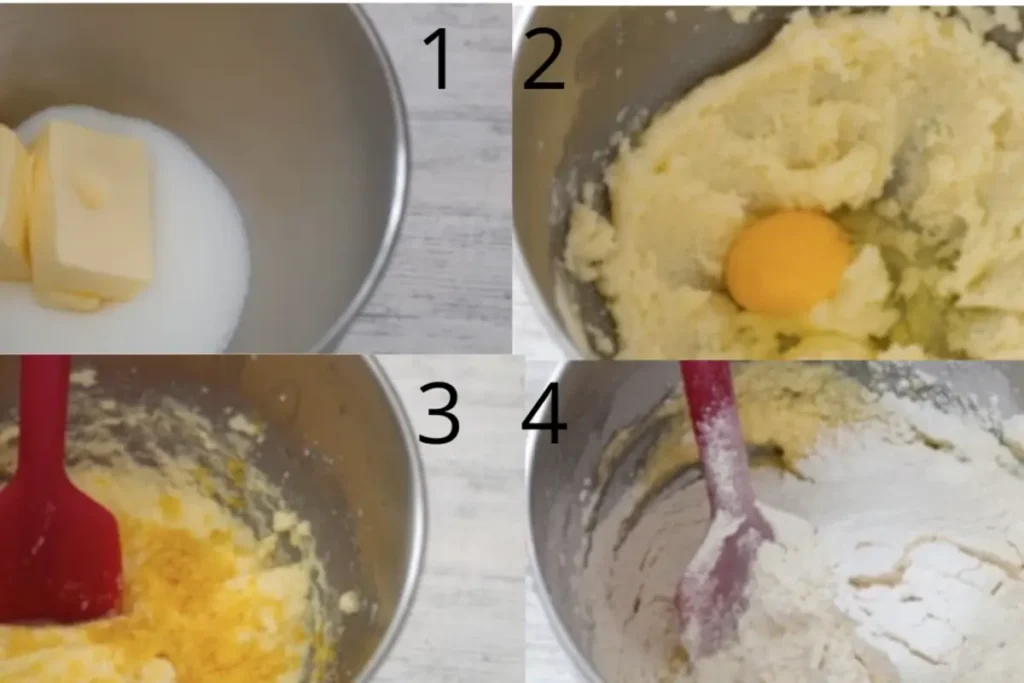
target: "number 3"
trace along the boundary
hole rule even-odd
[[[451,428],[447,435],[437,438],[433,437],[419,436],[419,441],[426,444],[437,445],[447,444],[454,440],[460,432],[460,424],[458,418],[450,412],[456,405],[458,398],[457,390],[451,385],[445,382],[432,382],[421,386],[421,392],[426,393],[435,389],[441,389],[447,392],[449,401],[442,407],[427,410],[429,415],[443,417],[449,421]]]

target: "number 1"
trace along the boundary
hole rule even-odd
[[[424,44],[428,45],[438,40],[438,89],[442,90],[446,89],[446,28],[438,28],[424,40]]]

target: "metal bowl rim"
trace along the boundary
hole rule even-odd
[[[537,442],[541,435],[539,431],[531,430],[527,436],[526,449],[526,500],[528,524],[528,552],[530,565],[537,593],[549,623],[564,653],[566,653],[580,674],[590,683],[603,683],[603,679],[577,646],[550,597],[550,591],[540,567],[536,539],[534,535],[535,520],[531,503],[534,480],[534,467],[537,449]],[[548,382],[561,382],[574,362],[570,361],[558,364]],[[550,402],[545,402],[541,419],[545,420],[550,417]]]
[[[547,305],[540,293],[537,283],[526,263],[518,230],[513,230],[514,273],[524,290],[533,310],[550,338],[567,357],[573,358],[588,357],[593,355],[589,349],[579,349],[568,334],[556,311]],[[514,23],[512,53],[514,75],[520,60],[527,28],[533,22],[537,7],[523,8],[520,15]],[[515,201],[513,196],[513,224],[516,219],[514,207]]]
[[[400,598],[389,626],[377,646],[373,655],[355,679],[355,683],[366,683],[372,679],[395,646],[412,610],[422,575],[428,534],[428,504],[424,473],[421,456],[412,424],[395,388],[381,364],[376,358],[367,356],[362,358],[377,381],[399,426],[408,462],[411,481],[412,541],[409,560]]]
[[[383,238],[369,271],[346,309],[310,351],[314,353],[326,351],[333,352],[382,279],[394,250],[406,212],[410,193],[411,157],[408,115],[399,79],[388,51],[377,29],[362,6],[354,4],[347,6],[359,24],[370,44],[378,64],[382,68],[393,112],[393,122],[396,132],[395,166],[395,185]]]

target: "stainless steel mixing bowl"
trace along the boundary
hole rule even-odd
[[[630,487],[660,438],[677,423],[678,416],[657,411],[666,397],[680,392],[679,366],[672,362],[578,361],[563,365],[551,379],[559,384],[559,419],[568,424],[568,430],[560,434],[559,443],[553,445],[547,432],[530,432],[527,443],[527,481],[531,563],[538,593],[558,639],[583,678],[591,683],[619,682],[602,670],[591,648],[593,625],[588,616],[590,607],[576,589],[577,553],[585,544],[594,521],[602,519]],[[915,400],[933,400],[946,410],[973,409],[976,401],[991,411],[990,399],[998,401],[998,415],[1018,415],[1024,407],[1024,363],[949,363],[937,362],[873,364],[851,362],[837,364],[844,373],[869,386],[903,395],[913,392]],[[580,492],[598,483],[598,463],[617,430],[632,428],[621,459],[608,475],[607,487],[592,516],[587,516]],[[681,467],[673,479],[641,500],[639,515],[661,495],[685,486],[701,485],[699,467]],[[940,380],[938,386],[924,390],[904,380],[913,368]],[[629,518],[619,532],[627,535],[634,527],[636,518]],[[549,420],[549,401],[539,421]],[[999,435],[999,424],[992,424],[993,430]]]
[[[239,409],[266,428],[265,439],[253,454],[253,465],[281,488],[284,500],[301,518],[310,520],[330,589],[324,600],[331,619],[339,620],[338,595],[355,588],[375,607],[345,618],[343,634],[330,646],[338,657],[326,678],[309,683],[341,683],[369,681],[391,649],[411,608],[422,565],[426,539],[426,509],[425,486],[414,433],[395,392],[377,362],[357,356],[112,356],[75,358],[75,369],[94,368],[97,372],[97,386],[73,390],[144,405],[166,395],[181,400],[227,431],[228,407]],[[0,356],[0,415],[12,411],[17,399],[17,356]],[[185,435],[171,435],[169,448],[197,448]],[[69,445],[69,457],[76,457],[73,443]],[[76,420],[73,401],[70,421]]]
[[[602,182],[602,171],[615,155],[614,136],[641,131],[653,114],[673,103],[704,80],[740,64],[764,48],[783,25],[794,7],[764,7],[749,23],[737,23],[724,11],[689,5],[684,7],[540,7],[521,13],[514,31],[513,128],[513,206],[517,248],[516,271],[542,322],[563,351],[573,357],[598,357],[588,325],[614,341],[616,330],[602,298],[593,285],[579,286],[560,263],[565,243],[568,214],[584,182]],[[546,36],[525,37],[527,32],[540,26],[555,29],[562,38],[561,51],[540,80],[565,82],[564,90],[526,90],[522,85],[552,54],[552,40]],[[1018,40],[999,29],[989,37],[1011,50]]]
[[[409,174],[407,123],[399,85],[384,48],[362,9],[349,5],[5,5],[0,8],[0,121],[13,126],[37,111],[53,105],[81,104],[152,121],[182,137],[227,184],[245,219],[251,256],[251,281],[245,308],[229,350],[240,352],[301,352],[334,348],[383,273],[402,219]]]

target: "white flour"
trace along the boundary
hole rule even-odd
[[[712,520],[704,542],[686,567],[686,574],[680,591],[688,595],[688,607],[679,605],[680,613],[687,616],[681,625],[681,638],[688,652],[707,652],[725,639],[735,628],[737,605],[728,598],[720,595],[718,578],[723,570],[717,569],[724,554],[727,542],[737,543],[742,520],[726,512],[719,511]],[[747,543],[746,556],[751,558],[761,537],[748,528],[739,544]],[[737,592],[743,587],[737,584],[730,584]]]
[[[680,589],[683,602],[679,606],[682,617],[682,640],[688,652],[706,654],[717,650],[721,643],[735,634],[738,612],[745,604],[746,574],[730,572],[728,557],[738,557],[740,565],[746,567],[752,564],[760,545],[771,536],[764,533],[764,520],[757,515],[753,493],[743,480],[742,474],[747,471],[747,454],[740,427],[730,402],[729,406],[713,406],[705,417],[697,423],[704,435],[706,451],[712,456],[702,463],[708,484],[714,491],[708,500],[717,501],[716,510],[704,542],[687,567]]]
[[[695,680],[719,683],[725,681],[764,681],[849,683],[898,681],[893,665],[856,635],[856,624],[836,607],[832,571],[819,550],[819,540],[813,526],[804,519],[771,508],[762,509],[776,533],[777,542],[763,545],[758,552],[747,609],[740,621],[736,643],[712,656],[698,660],[695,664]],[[803,634],[801,638],[779,637],[789,634]]]
[[[697,682],[702,683],[862,683],[883,681],[1001,683],[1018,679],[1024,667],[1024,651],[1013,644],[1024,628],[1024,489],[1013,452],[974,420],[895,396],[861,399],[878,409],[880,416],[839,427],[824,418],[814,445],[796,464],[800,477],[771,467],[753,471],[754,485],[776,531],[778,543],[762,546],[736,642],[692,668],[681,658],[677,614],[672,600],[676,583],[707,532],[708,508],[700,483],[667,492],[649,504],[633,530],[621,540],[621,525],[635,510],[647,485],[637,485],[615,505],[593,532],[591,553],[574,586],[593,629],[588,647],[595,665],[609,683]],[[753,396],[739,396],[747,433],[772,424],[787,438],[778,405],[764,404],[761,416],[751,413]],[[823,414],[855,407],[853,398],[809,390],[803,398]],[[999,425],[1009,444],[1019,451],[1020,420]],[[978,423],[991,422],[991,416],[979,415]]]
[[[745,501],[741,495],[742,491],[736,489],[736,466],[742,466],[742,459],[739,463],[736,458],[745,458],[745,445],[731,412],[726,409],[718,409],[704,419],[708,450],[715,455],[707,464],[715,473],[716,489],[720,507],[726,510],[734,511],[749,504],[749,496]]]

